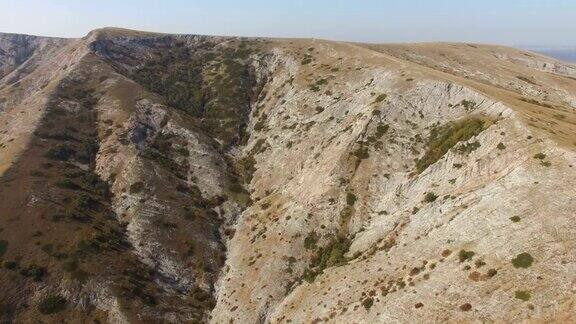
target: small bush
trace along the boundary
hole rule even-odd
[[[67,145],[66,144],[62,144],[55,147],[49,149],[47,153],[46,152],[46,157],[47,157],[54,160],[67,161],[74,155],[74,150]]]
[[[140,193],[144,190],[145,186],[143,182],[136,182],[132,184],[129,189],[130,194],[136,194]]]
[[[435,193],[431,192],[428,192],[425,196],[424,201],[427,203],[431,203],[435,201],[438,197]]]
[[[0,240],[0,257],[1,257],[6,253],[9,243],[8,241],[4,240]]]
[[[379,103],[383,101],[387,98],[387,95],[385,94],[381,94],[379,95],[378,95],[374,101],[374,103]]]
[[[502,143],[501,142],[497,145],[497,149],[502,150],[503,150],[507,147]]]
[[[69,179],[65,179],[60,181],[59,181],[54,184],[58,187],[63,189],[78,190],[81,188],[80,186]]]
[[[318,113],[322,113],[324,110],[324,108],[319,106],[316,107],[316,112]]]
[[[35,264],[31,264],[26,268],[20,270],[20,273],[25,276],[31,278],[35,281],[41,281],[43,278],[47,273],[46,268],[39,266]]]
[[[4,263],[4,268],[11,270],[16,270],[14,269],[18,268],[18,263],[15,261],[7,261],[5,262]]]
[[[463,107],[467,109],[471,109],[477,106],[476,102],[468,100],[462,100],[460,103]]]
[[[510,217],[510,220],[515,223],[520,222],[521,218],[518,216],[512,216],[514,217]]]
[[[379,139],[385,134],[387,133],[389,129],[389,125],[387,124],[379,124],[376,129],[376,133],[375,136]]]
[[[473,260],[472,259],[475,254],[475,252],[471,251],[461,250],[459,253],[459,260],[462,264],[462,262]]]
[[[359,147],[358,149],[353,152],[353,155],[360,160],[361,160],[369,158],[368,148],[366,147]]]
[[[311,231],[307,236],[304,241],[304,247],[308,250],[315,249],[319,238],[315,231]]]
[[[355,204],[357,200],[357,198],[353,193],[349,192],[348,192],[346,196],[346,201],[349,206],[351,206]]]
[[[458,152],[461,154],[469,154],[477,149],[481,146],[479,142],[478,141],[474,141],[476,142],[468,143],[464,144],[459,147],[458,148]]]
[[[369,310],[372,306],[374,302],[373,298],[369,297],[362,301],[362,304],[366,310]]]
[[[546,154],[542,153],[538,153],[534,155],[535,160],[536,159],[543,160],[546,158]]]
[[[39,311],[43,314],[47,315],[57,313],[61,311],[65,308],[67,302],[65,298],[60,295],[49,295],[41,301],[38,307]]]
[[[532,264],[534,260],[532,256],[528,253],[525,252],[520,254],[515,257],[517,258],[512,259],[512,263],[515,268],[529,268]]]
[[[185,157],[189,157],[190,153],[188,149],[184,147],[180,147],[176,149],[176,152],[180,155]]]
[[[526,291],[516,291],[515,294],[515,298],[519,299],[523,301],[527,301],[531,299],[531,295],[530,292]]]

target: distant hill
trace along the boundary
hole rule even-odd
[[[576,63],[576,46],[572,47],[540,47],[536,46],[530,47],[523,47],[523,49],[529,50],[567,62]]]

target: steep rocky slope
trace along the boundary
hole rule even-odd
[[[158,34],[107,28],[94,31],[82,39],[66,40],[0,34],[0,252],[1,320],[8,322],[211,322],[215,323],[372,322],[574,320],[576,190],[576,66],[509,48],[470,44],[365,45],[315,40],[252,39]]]

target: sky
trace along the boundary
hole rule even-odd
[[[576,0],[347,0],[210,0],[206,1],[164,0],[0,0],[0,32],[4,32],[63,37],[82,37],[93,29],[110,26],[159,32],[216,35],[245,36],[296,37],[319,38],[348,41],[389,43],[397,42],[450,41],[517,45],[576,46]]]

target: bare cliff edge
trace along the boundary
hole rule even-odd
[[[576,312],[576,67],[550,58],[506,47],[450,43],[386,45],[358,44],[306,39],[266,39],[160,34],[105,28],[78,39],[58,39],[0,33],[0,322],[100,322],[123,323],[192,322],[233,323],[516,321],[574,321]]]

